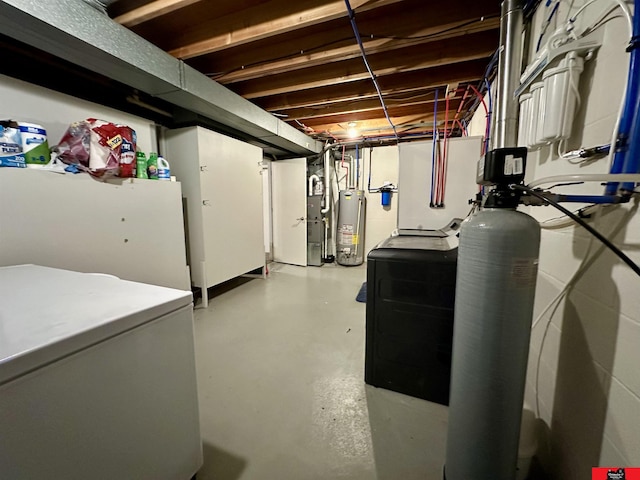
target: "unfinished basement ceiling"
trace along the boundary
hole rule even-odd
[[[380,139],[394,136],[360,52],[344,0],[115,0],[107,10],[111,17],[147,40],[293,126],[317,138],[349,139],[349,126],[355,127],[361,139]],[[459,135],[460,125],[451,119],[461,119],[477,99],[469,84],[478,88],[499,42],[500,1],[490,0],[460,0],[440,2],[425,0],[350,0],[369,63],[377,78],[390,118],[400,139],[432,134],[436,90],[438,95],[437,118],[440,130],[445,126],[445,91],[449,95],[448,124]]]

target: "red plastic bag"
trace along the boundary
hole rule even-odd
[[[118,175],[120,171],[120,162],[122,154],[123,137],[127,147],[127,152],[133,144],[133,152],[135,152],[135,132],[128,127],[101,120],[91,118],[71,124],[54,150],[58,154],[58,158],[66,164],[72,164],[96,177],[106,177]]]

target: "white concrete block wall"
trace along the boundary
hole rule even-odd
[[[625,265],[581,228],[573,227],[543,231],[534,317],[525,400],[538,411],[542,444],[539,453],[540,461],[554,479],[573,480],[590,478],[591,466],[640,466],[640,279]],[[582,103],[575,119],[572,136],[564,149],[571,149],[609,143],[623,93],[628,64],[628,54],[624,52],[628,41],[628,31],[619,10],[614,10],[603,25],[604,43],[594,59],[586,63],[579,87]],[[636,203],[623,206],[604,208],[592,224],[606,234],[636,262],[640,262],[640,214]],[[608,158],[580,168],[558,158],[556,144],[530,155],[527,179],[563,174],[608,172]],[[615,3],[603,0],[593,4],[577,22],[578,28],[599,19]],[[537,41],[540,26],[550,11],[542,1],[533,23],[532,49]],[[528,211],[541,221],[558,215],[551,207],[535,207]],[[567,192],[601,194],[603,188],[597,183],[563,190]],[[558,18],[565,19],[569,2],[561,2]],[[567,293],[555,308],[550,304],[567,287]],[[480,125],[485,113],[480,108],[472,125]],[[585,273],[575,276],[588,257]],[[585,2],[575,2],[574,11]]]

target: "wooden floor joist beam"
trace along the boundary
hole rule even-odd
[[[273,20],[269,14],[273,7],[269,2],[256,6],[252,10],[244,11],[219,19],[219,25],[228,25],[229,29],[205,39],[173,49],[168,53],[180,59],[187,59],[269,37],[292,31],[301,29],[337,18],[347,16],[344,0],[334,0],[322,5],[288,14]],[[398,2],[402,0],[351,0],[352,8],[363,11]]]
[[[115,21],[129,28],[161,16],[169,14],[203,0],[156,0],[114,18]]]

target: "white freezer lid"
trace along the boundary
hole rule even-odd
[[[127,281],[108,275],[83,273],[32,265],[20,265],[0,268],[0,384],[18,376],[90,346],[190,304],[192,300],[191,292]]]

